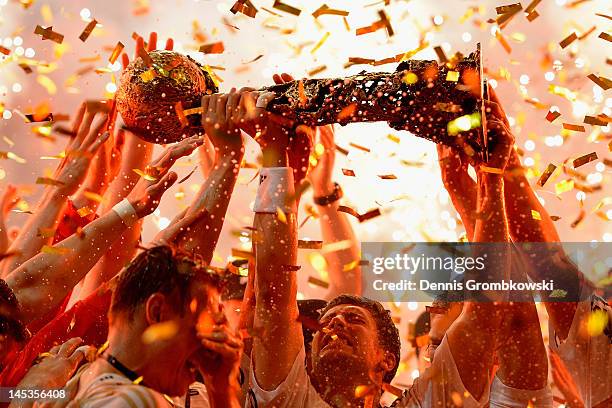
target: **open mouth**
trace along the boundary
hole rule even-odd
[[[323,339],[322,344],[322,350],[330,347],[343,345],[353,348],[353,339],[345,333],[340,331],[329,331]]]

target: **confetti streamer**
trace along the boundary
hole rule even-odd
[[[139,169],[132,169],[133,172],[137,174],[141,177],[148,181],[149,181],[153,182],[158,180],[157,178],[151,175],[146,173]]]
[[[378,175],[379,178],[385,180],[393,180],[398,179],[396,178],[398,177],[393,174],[386,174],[384,175]]]
[[[316,277],[310,276],[308,278],[308,283],[313,285],[321,287],[327,289],[329,288],[329,283]]]
[[[298,248],[303,249],[321,249],[322,247],[323,241],[317,240],[298,240]]]
[[[351,177],[355,177],[355,172],[353,170],[349,169],[342,168],[342,171],[343,175]]]
[[[574,32],[572,32],[572,33],[560,42],[559,44],[563,50],[565,48],[573,42],[578,38],[577,34]]]
[[[607,126],[607,124],[608,122],[601,119],[597,117],[590,116],[586,115],[583,121],[586,124],[588,124],[596,126]]]
[[[308,71],[307,70],[307,75],[311,77],[324,71],[328,68],[327,67],[326,65],[323,65],[316,67]]]
[[[62,186],[66,183],[61,182],[61,181],[46,177],[38,177],[35,183],[38,184],[45,185],[58,186]]]
[[[206,54],[219,54],[223,53],[225,49],[224,46],[223,42],[216,42],[214,43],[205,44],[201,46],[200,45],[199,52]]]
[[[549,163],[539,179],[537,183],[540,187],[543,187],[546,183],[555,170],[556,170],[557,166],[551,163]]]
[[[322,38],[319,41],[313,48],[310,52],[311,54],[315,54],[318,49],[324,44],[331,34],[330,32],[326,32]]]
[[[590,74],[586,77],[588,78],[603,89],[604,90],[606,90],[612,87],[612,81],[604,77],[601,77],[594,74]]]
[[[439,62],[443,64],[448,62],[448,59],[444,52],[444,51],[441,46],[437,46],[433,48],[438,58]]]
[[[42,253],[58,255],[63,255],[71,252],[71,249],[62,247],[57,247],[46,245],[44,245],[41,249]]]
[[[605,32],[601,32],[598,38],[601,38],[607,41],[612,42],[612,35],[609,34]]]
[[[549,111],[546,116],[546,120],[552,123],[555,120],[560,116],[561,116],[561,113],[557,111]]]
[[[61,34],[53,31],[51,26],[47,28],[43,28],[42,26],[38,25],[37,25],[35,29],[34,34],[39,35],[41,35],[43,40],[47,40],[48,39],[59,44],[63,43],[64,36]]]
[[[583,220],[586,214],[587,213],[583,210],[581,210],[577,218],[571,223],[570,227],[572,228],[576,228]]]
[[[4,54],[5,55],[9,55],[11,51],[11,50],[0,45],[0,53]]]
[[[482,166],[482,165],[478,168],[482,171],[487,173],[496,174],[503,174],[503,170],[502,169],[485,166]]]
[[[313,12],[312,14],[314,18],[317,18],[322,15],[336,15],[345,17],[349,15],[348,11],[339,10],[328,8],[330,7],[325,4],[323,4],[323,5]]]
[[[85,42],[89,37],[98,23],[97,20],[93,19],[84,29],[82,33],[80,34],[79,39],[83,42]]]
[[[573,167],[576,168],[580,167],[586,164],[596,160],[598,159],[597,153],[596,152],[592,152],[592,153],[587,154],[577,158],[573,161]]]
[[[275,0],[275,1],[272,7],[279,10],[293,15],[298,16],[301,14],[301,10],[282,2],[279,0]]]
[[[362,146],[352,142],[349,142],[349,144],[350,146],[368,153],[372,152],[371,151],[369,148]]]
[[[230,10],[234,15],[239,12],[251,18],[255,18],[258,11],[254,6],[249,0],[238,0],[232,7]]]
[[[585,132],[585,127],[581,125],[570,124],[568,123],[563,123],[563,129],[573,131],[581,132]]]
[[[109,58],[109,62],[112,64],[114,64],[119,56],[123,50],[124,49],[124,45],[120,42],[118,42]]]

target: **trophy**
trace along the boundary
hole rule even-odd
[[[486,83],[483,79],[480,43],[475,51],[466,57],[460,55],[449,62],[441,63],[431,60],[407,60],[400,63],[393,73],[361,73],[350,77],[330,79],[304,79],[262,88],[261,91],[273,91],[277,95],[265,108],[270,112],[281,115],[295,124],[315,126],[337,123],[344,125],[354,122],[368,122],[385,121],[394,129],[408,131],[420,137],[461,149],[471,156],[476,154],[487,159],[487,140],[484,136],[485,117],[483,104],[486,97]],[[155,51],[150,53],[153,62],[149,68],[139,57],[123,73],[117,97],[118,108],[127,126],[151,135],[150,140],[160,144],[175,141],[200,131],[198,108],[202,94],[218,92],[210,73],[191,59],[171,51]]]

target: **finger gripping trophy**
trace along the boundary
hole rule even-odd
[[[393,129],[404,130],[432,141],[460,148],[470,156],[477,154],[486,159],[487,141],[482,135],[485,117],[482,113],[486,90],[483,78],[480,48],[478,43],[477,50],[466,57],[460,56],[444,64],[429,60],[409,60],[401,62],[393,73],[364,73],[344,78],[298,80],[261,89],[275,92],[276,96],[267,106],[267,111],[284,116],[295,124],[314,126],[337,123],[386,121]],[[202,95],[218,91],[210,73],[191,59],[172,51],[155,51],[150,54],[153,61],[152,67],[147,67],[140,57],[125,70],[117,96],[119,109],[128,127],[147,131],[156,143],[176,141],[197,131],[199,115],[189,115],[196,112]]]

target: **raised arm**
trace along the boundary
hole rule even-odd
[[[285,379],[303,344],[301,326],[298,321],[296,268],[297,254],[297,227],[296,218],[297,206],[294,199],[286,200],[294,195],[294,178],[287,154],[288,134],[277,122],[262,109],[274,94],[259,95],[256,91],[242,94],[240,106],[241,116],[248,118],[242,124],[243,129],[253,135],[259,130],[260,134],[257,140],[263,151],[263,166],[261,174],[261,182],[256,197],[253,240],[256,258],[256,306],[253,332],[259,333],[254,338],[252,358],[256,380],[263,389],[272,390]]]
[[[203,113],[202,124],[211,145],[204,144],[201,148],[212,147],[215,155],[214,162],[198,194],[187,211],[187,217],[197,214],[205,215],[196,221],[191,228],[178,236],[176,241],[184,250],[199,254],[206,263],[210,262],[215,248],[219,238],[231,196],[235,186],[244,152],[243,142],[238,123],[240,93],[233,88],[229,94],[204,96],[202,100]]]
[[[127,130],[119,130],[116,137],[119,141],[124,140],[124,146],[121,158],[121,163],[118,176],[114,178],[105,195],[100,213],[104,214],[129,194],[139,180],[138,174],[133,169],[143,170],[151,160],[154,145],[148,142]],[[135,255],[140,238],[142,225],[142,219],[125,230],[85,278],[77,300],[84,299],[101,285],[117,274]],[[141,49],[153,50],[157,49],[157,33],[152,32],[146,45],[142,37],[137,37],[134,58],[141,55]],[[127,54],[122,54],[123,69],[129,65],[129,59]],[[172,50],[173,46],[173,40],[168,38],[165,49]]]
[[[474,229],[474,241],[478,243],[492,243],[487,247],[476,246],[474,256],[486,256],[486,275],[496,281],[505,278],[509,272],[509,235],[505,213],[503,193],[503,179],[501,175],[505,169],[511,149],[514,143],[512,134],[506,126],[495,118],[495,106],[491,103],[488,107],[489,114],[487,136],[495,139],[495,146],[489,161],[478,166],[478,213]],[[466,301],[463,313],[451,327],[447,333],[449,345],[463,382],[467,390],[478,399],[484,392],[490,377],[490,371],[505,309],[502,293],[490,292],[482,294],[489,297],[489,301]],[[481,275],[476,277],[480,282],[489,279]]]
[[[15,293],[20,304],[22,320],[26,323],[42,316],[58,304],[109,248],[112,243],[124,232],[127,227],[139,219],[151,213],[159,204],[162,195],[176,180],[176,173],[168,171],[174,162],[179,158],[190,153],[202,143],[202,138],[192,137],[170,147],[155,161],[148,168],[149,177],[141,179],[123,203],[85,227],[80,234],[74,234],[48,250],[37,255],[10,274],[6,280]]]
[[[110,134],[105,131],[108,124],[108,115],[88,110],[84,102],[77,113],[73,128],[76,135],[68,144],[64,158],[57,169],[53,178],[55,182],[45,188],[43,195],[35,210],[9,248],[9,252],[15,252],[14,256],[6,258],[3,267],[3,277],[7,275],[39,252],[43,246],[51,244],[53,238],[53,234],[40,233],[46,230],[55,231],[65,207],[68,198],[71,194],[75,193],[85,178],[92,158]],[[97,122],[93,124],[95,117],[98,116]]]

